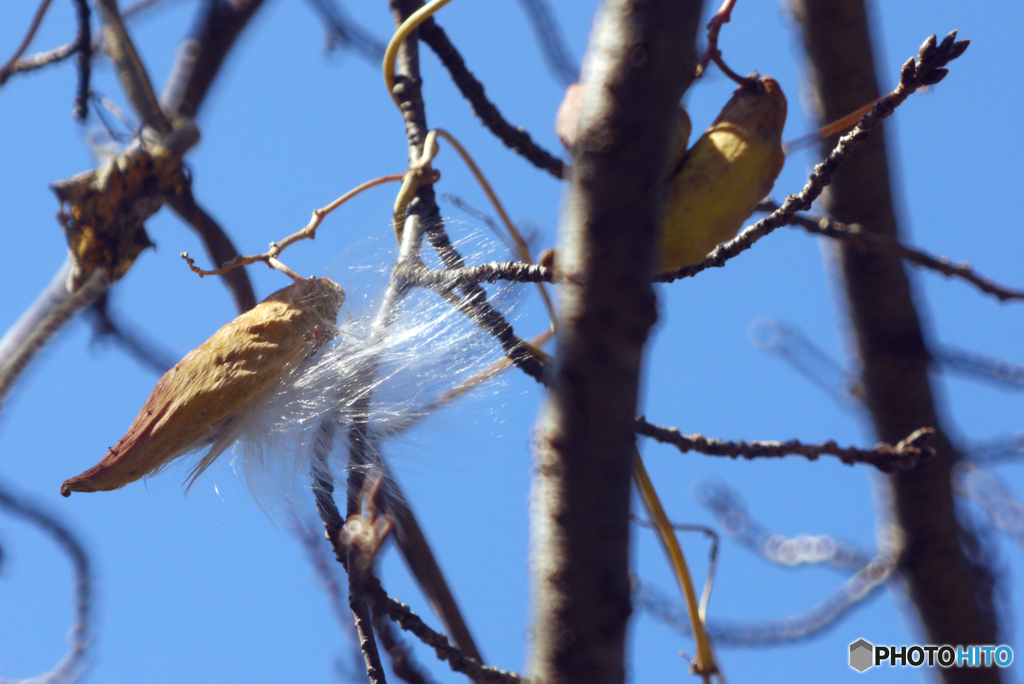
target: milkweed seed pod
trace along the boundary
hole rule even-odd
[[[209,446],[209,450],[192,472],[192,482],[238,437],[243,414],[272,390],[321,345],[335,336],[335,322],[346,295],[340,286],[327,278],[310,278],[286,286],[217,331],[211,338],[187,355],[161,378],[124,436],[96,466],[62,483],[61,493],[111,491],[156,472],[181,455]]]
[[[738,89],[709,128],[679,160],[672,171],[665,197],[660,271],[672,271],[699,262],[720,243],[732,239],[739,231],[758,203],[768,195],[784,164],[782,137],[787,111],[787,101],[777,81],[764,77]]]

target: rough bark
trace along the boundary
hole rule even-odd
[[[928,372],[931,360],[912,288],[901,260],[837,242],[834,247],[845,295],[849,329],[860,368],[866,406],[879,440],[897,440],[921,427],[936,427],[937,457],[913,469],[879,479],[883,544],[891,544],[899,559],[903,582],[928,642],[936,644],[998,644],[997,623],[992,598],[993,574],[982,562],[968,557],[964,548],[976,547],[976,539],[958,518],[951,483],[951,471],[959,456],[943,429]],[[801,28],[809,65],[808,71],[817,117],[823,125],[879,97],[867,12],[862,0],[796,0],[792,6]],[[821,200],[828,213],[840,222],[861,224],[866,231],[899,238],[884,136],[880,132],[858,149],[837,173]],[[939,670],[935,674],[947,682],[999,682],[999,670]],[[823,149],[832,149],[835,139],[823,142]]]
[[[644,344],[657,315],[652,287],[659,205],[673,109],[692,78],[695,63],[694,44],[701,11],[701,2],[608,0],[594,26],[584,70],[588,90],[581,117],[572,183],[560,231],[560,266],[564,277],[560,301],[561,319],[550,395],[538,425],[531,513],[535,612],[531,679],[536,682],[622,682],[624,678],[624,640],[630,609],[628,570],[631,453],[635,438],[633,428]]]

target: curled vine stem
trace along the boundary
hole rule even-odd
[[[707,46],[704,53],[698,63],[695,74],[698,78],[704,74],[710,62],[714,62],[727,77],[742,86],[750,86],[757,82],[756,78],[741,76],[727,66],[718,47],[718,38],[723,25],[731,21],[731,13],[737,0],[724,0],[723,4],[708,23]]]

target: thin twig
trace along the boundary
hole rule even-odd
[[[579,80],[580,66],[572,57],[561,30],[555,18],[550,4],[545,0],[518,0],[526,13],[534,33],[541,47],[542,54],[552,74],[566,87]]]
[[[503,117],[495,105],[487,99],[483,86],[468,69],[458,51],[452,44],[443,30],[431,17],[419,25],[419,36],[436,54],[450,74],[456,86],[471,105],[474,112],[485,126],[509,148],[537,167],[547,171],[557,178],[564,178],[564,165],[562,161],[536,144],[524,129],[512,126]]]
[[[16,49],[12,56],[0,69],[0,85],[3,85],[13,72],[16,64],[21,56],[27,49],[35,35],[52,0],[41,0],[31,23],[22,41]]]
[[[396,676],[409,684],[434,684],[433,678],[426,672],[415,658],[411,649],[397,636],[392,628],[392,624],[386,614],[374,611],[372,616],[374,629],[378,636],[380,643],[384,648],[391,661],[392,670]]]
[[[954,467],[952,479],[955,491],[974,503],[984,511],[992,527],[1010,536],[1020,549],[1024,549],[1024,505],[1001,478],[993,471],[982,470],[969,463],[961,462]]]
[[[299,539],[328,598],[332,613],[353,648],[352,652],[353,660],[357,661],[361,681],[362,671],[362,655],[355,642],[355,633],[347,603],[336,571],[337,565],[331,562],[327,553],[328,548],[333,552],[332,546],[326,542],[321,526],[317,525],[312,521],[307,522],[295,516],[289,520],[289,528]]]
[[[802,565],[814,565],[827,566],[844,574],[855,572],[869,564],[876,553],[859,547],[831,536],[802,534],[794,537],[787,537],[766,527],[749,514],[741,496],[725,484],[706,480],[699,483],[695,489],[695,500],[716,518],[724,533],[744,547],[771,563],[791,567]]]
[[[11,75],[35,70],[67,59],[78,52],[78,45],[77,40],[47,51],[37,53],[28,57],[20,59],[11,67],[10,73]]]
[[[515,249],[520,259],[529,263],[534,262],[530,249],[522,235],[505,210],[482,170],[478,166],[468,152],[454,136],[444,129],[438,128],[430,133],[444,138],[456,151],[460,157],[469,168],[504,224],[509,235],[515,244]],[[557,328],[557,316],[552,302],[543,283],[538,283],[538,289],[552,326]]]
[[[746,228],[735,238],[717,247],[700,263],[687,266],[676,271],[659,274],[654,280],[666,283],[693,276],[709,268],[720,268],[729,260],[750,248],[756,242],[778,228],[793,223],[797,212],[808,210],[821,193],[831,182],[832,175],[845,161],[853,151],[862,144],[882,120],[890,116],[910,95],[923,86],[938,83],[948,71],[943,66],[962,55],[970,41],[954,42],[955,30],[944,40],[940,49],[935,48],[935,36],[931,37],[920,50],[918,61],[911,57],[901,68],[899,84],[893,91],[878,100],[872,109],[849,134],[843,136],[825,160],[816,166],[808,181],[799,194],[788,196],[782,206],[767,217]]]
[[[181,193],[168,199],[170,208],[197,233],[203,243],[209,257],[216,263],[229,262],[238,256],[237,249],[227,233],[211,215],[196,201],[192,192],[192,181],[191,176]],[[240,314],[256,306],[256,299],[252,284],[245,268],[237,268],[224,275],[223,280],[231,292],[236,308]]]
[[[786,442],[762,441],[747,442],[743,441],[731,442],[706,438],[701,435],[683,435],[678,429],[651,424],[642,416],[638,416],[635,423],[636,433],[675,446],[682,452],[695,451],[708,455],[747,459],[762,458],[778,458],[790,455],[799,455],[813,461],[824,455],[836,456],[845,464],[865,463],[873,465],[883,472],[908,469],[916,466],[919,460],[933,456],[933,449],[927,445],[935,432],[930,428],[921,428],[896,445],[880,443],[873,449],[844,448],[831,441],[820,444],[805,444],[794,439]]]
[[[1019,461],[1024,454],[1024,431],[1009,436],[973,442],[968,444],[963,451],[964,458],[976,463],[988,466],[1007,461]]]
[[[344,522],[343,518],[333,498],[335,488],[330,466],[330,457],[339,424],[335,417],[329,414],[323,418],[314,435],[312,446],[312,456],[310,476],[318,514],[324,526],[326,537],[334,547],[334,542]],[[336,560],[347,568],[347,557],[335,548]]]
[[[354,623],[365,662],[368,679],[371,684],[386,684],[386,678],[374,635],[372,621],[371,609],[357,588],[360,583],[357,573],[352,572],[350,567],[349,578],[349,606],[354,617]]]
[[[18,59],[11,67],[11,74],[21,73],[38,69],[67,59],[73,55],[77,54],[84,44],[79,33],[75,40],[58,47],[29,56]],[[139,0],[134,3],[123,8],[121,12],[122,19],[127,20],[156,6],[166,0]],[[89,59],[90,63],[102,44],[101,36],[98,32],[96,36],[91,36],[88,43]],[[87,6],[85,0],[75,0],[80,12],[82,7]]]
[[[371,684],[386,684],[384,672],[374,637],[371,614],[371,605],[366,596],[366,586],[375,579],[374,568],[375,559],[392,527],[391,519],[386,515],[377,516],[384,472],[378,469],[369,473],[363,479],[355,502],[351,495],[353,479],[350,475],[349,516],[345,525],[331,542],[339,556],[343,552],[348,560],[346,566],[349,577],[349,604],[356,619],[355,624],[366,664],[367,674]]]
[[[792,223],[804,228],[807,232],[858,245],[870,250],[896,256],[911,263],[937,272],[948,277],[960,278],[974,285],[981,291],[994,296],[1001,301],[1024,300],[1024,290],[1010,288],[996,283],[988,278],[977,273],[969,262],[954,262],[949,258],[904,245],[891,236],[863,231],[858,224],[847,225],[824,217],[812,215],[797,215],[792,218]],[[779,204],[767,199],[756,207],[760,211],[773,212],[779,209]]]
[[[418,59],[418,46],[416,40],[406,39],[396,51],[396,73],[391,75],[391,81],[395,83],[392,94],[405,120],[410,162],[414,165],[424,154],[424,148],[429,130],[426,122],[425,107],[421,92]],[[471,318],[498,340],[505,354],[514,360],[517,366],[539,381],[543,380],[543,366],[524,347],[505,317],[489,303],[486,292],[479,285],[468,285],[462,288],[465,303],[473,313]],[[437,206],[433,186],[425,183],[416,190],[416,198],[410,206],[420,212],[425,229],[427,241],[438,255],[446,269],[465,268],[464,259],[451,242],[447,234]],[[407,26],[416,9],[399,2],[393,9],[397,26]]]
[[[278,242],[272,242],[267,253],[245,256],[237,256],[218,268],[210,270],[205,270],[195,266],[194,260],[189,257],[187,252],[180,254],[188,264],[190,269],[201,277],[213,275],[223,275],[241,266],[262,262],[281,271],[281,264],[276,260],[287,247],[303,239],[315,239],[317,228],[326,216],[353,197],[368,189],[384,183],[404,180],[405,174],[393,174],[368,181],[346,193],[325,207],[313,211],[310,221],[304,228]]]
[[[759,348],[780,358],[847,410],[863,407],[863,388],[858,377],[814,343],[798,328],[780,321],[771,319],[762,319],[751,324],[749,334],[751,341]]]
[[[349,590],[348,605],[354,619],[354,624],[368,677],[372,684],[385,684],[385,676],[373,634],[370,609],[362,595],[361,582],[365,583],[364,575],[370,571],[365,568],[361,571],[354,569],[346,547],[339,542],[343,527],[342,517],[333,499],[334,485],[329,462],[329,456],[338,424],[333,416],[328,415],[321,423],[314,436],[311,475],[318,512],[325,528],[326,536],[334,550],[336,558],[349,573]]]
[[[700,532],[711,540],[711,547],[709,552],[707,577],[700,601],[699,616],[703,623],[706,619],[707,611],[716,573],[720,539],[718,533],[712,528],[702,525],[678,523],[670,523],[673,531],[690,532]],[[658,532],[658,525],[654,522],[631,514],[632,520],[642,526]]]
[[[354,50],[359,56],[376,65],[380,63],[383,58],[385,50],[385,44],[381,40],[364,29],[349,18],[341,6],[331,0],[307,0],[308,4],[313,8],[320,17],[327,31],[332,44],[339,44],[342,48]]]
[[[90,642],[91,623],[92,581],[89,558],[84,546],[76,537],[69,528],[39,506],[16,495],[0,483],[0,506],[12,514],[28,521],[48,534],[71,559],[75,577],[75,623],[70,631],[71,648],[51,671],[30,680],[11,680],[0,677],[0,684],[69,684],[78,678],[86,666],[87,649]]]
[[[982,380],[1009,391],[1024,391],[1024,366],[996,357],[968,351],[949,346],[940,346],[931,349],[933,359],[945,369],[956,371],[976,380]]]
[[[90,86],[92,51],[92,39],[90,19],[90,11],[87,0],[75,0],[77,24],[77,32],[75,44],[78,54],[76,58],[76,62],[78,69],[78,82],[76,94],[74,101],[74,116],[80,121],[84,123],[88,116],[88,104],[90,96]]]
[[[522,677],[515,673],[484,665],[478,661],[465,655],[462,651],[449,643],[448,637],[432,629],[406,605],[388,596],[378,580],[373,579],[366,588],[368,596],[375,610],[384,613],[404,630],[410,632],[422,642],[433,649],[439,659],[447,662],[453,671],[463,673],[479,684],[519,684],[524,681]]]
[[[538,265],[519,262],[493,262],[459,269],[434,270],[422,265],[409,265],[405,274],[414,285],[424,287],[440,287],[448,289],[461,288],[465,286],[502,281],[529,283],[552,282],[553,273],[551,269]]]
[[[723,25],[731,21],[731,13],[737,0],[724,0],[722,5],[707,25],[708,32],[707,37],[707,47],[697,66],[696,73],[698,77],[702,75],[710,62],[714,62],[726,76],[742,86],[756,80],[751,78],[741,76],[727,66],[718,47],[718,39]]]
[[[99,341],[107,339],[117,344],[143,365],[161,376],[176,363],[177,357],[169,353],[151,340],[147,340],[138,332],[116,319],[109,309],[109,289],[97,299],[87,311],[92,315],[94,340]]]
[[[718,645],[741,646],[765,646],[810,638],[848,614],[850,610],[878,592],[893,575],[897,563],[890,557],[881,553],[851,577],[846,582],[811,609],[782,619],[753,623],[710,621],[707,626],[708,633]],[[636,601],[644,611],[683,634],[691,634],[684,607],[675,607],[675,602],[648,587],[643,587],[636,595]]]
[[[367,586],[376,579],[373,570],[374,560],[389,533],[393,527],[392,516],[377,514],[381,504],[380,497],[383,471],[376,470],[367,477],[363,484],[360,496],[362,503],[360,512],[350,515],[344,528],[340,531],[335,543],[336,547],[343,547],[348,561],[351,594],[350,601],[354,598],[372,610],[372,622],[383,646],[391,658],[394,672],[410,684],[427,684],[429,677],[421,669],[409,650],[396,636],[386,615],[376,609],[367,594]]]
[[[432,607],[463,651],[482,659],[474,639],[415,517],[410,515],[407,519],[399,515],[399,506],[395,506],[398,546],[418,583],[430,600]],[[396,44],[394,73],[389,75],[396,83],[390,94],[399,105],[405,124],[411,166],[424,156],[428,128],[420,86],[417,39],[412,38]],[[461,265],[461,257],[449,241],[439,214],[432,184],[424,184],[417,189],[414,200],[409,205],[407,212],[417,217],[430,244],[440,256],[446,267]],[[414,1],[396,0],[390,5],[396,26],[400,28],[416,10]],[[488,307],[485,296],[482,307]]]
[[[371,354],[356,371],[360,387],[366,388],[353,403],[351,420],[347,429],[348,449],[347,523],[334,537],[328,536],[339,558],[344,547],[350,588],[349,603],[356,618],[356,625],[371,681],[375,680],[374,667],[380,668],[379,657],[368,619],[366,625],[362,624],[364,614],[367,619],[374,610],[366,595],[366,586],[375,579],[372,570],[373,558],[383,540],[384,531],[380,540],[352,538],[347,529],[369,504],[376,510],[376,502],[367,492],[379,493],[380,471],[367,478],[365,468],[379,463],[376,444],[369,432],[369,414],[373,385],[380,361],[379,354]],[[396,279],[392,277],[373,324],[373,332],[368,346],[373,349],[396,319],[399,308],[409,289]],[[422,234],[417,215],[411,214],[407,219],[400,248],[399,261],[416,258],[422,243]],[[372,513],[364,528],[371,531],[376,529]],[[362,539],[366,543],[365,548],[354,544]],[[326,470],[327,465],[324,461],[318,468]]]

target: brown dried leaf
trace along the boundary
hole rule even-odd
[[[124,275],[141,252],[152,244],[144,228],[144,222],[158,210],[168,198],[181,192],[187,183],[181,160],[159,145],[149,149],[137,145],[95,169],[51,185],[61,204],[58,218],[65,233],[73,266],[68,285],[69,291],[76,291],[97,268],[106,269],[112,282]]]

